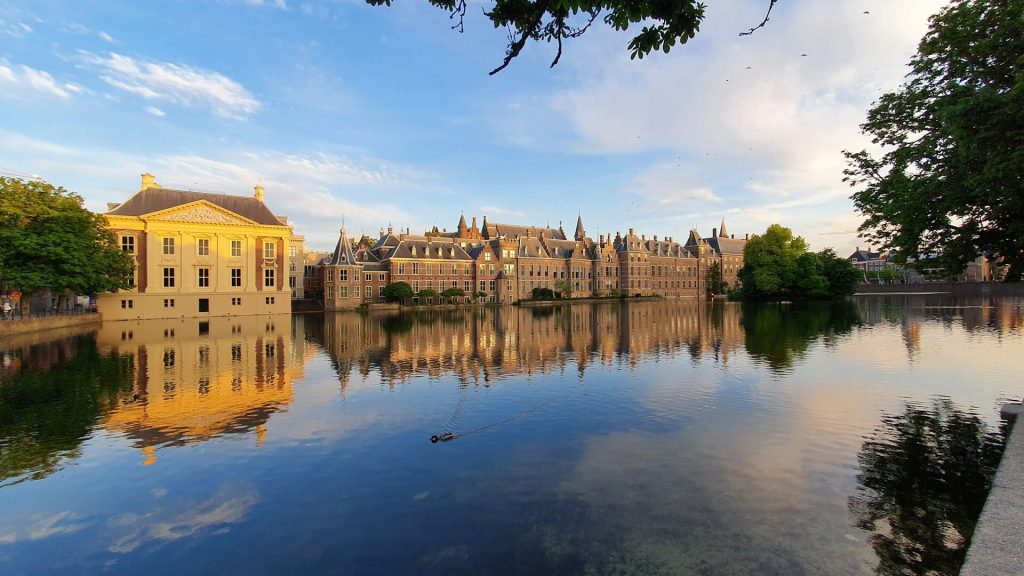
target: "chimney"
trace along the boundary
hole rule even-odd
[[[729,237],[732,239],[735,239],[735,234],[733,234]]]
[[[254,195],[256,200],[260,202],[264,202],[264,187],[261,185],[256,185],[254,188],[255,193]]]
[[[628,231],[629,235],[632,236],[636,234],[634,234],[634,230],[633,228],[629,228]]]
[[[658,237],[659,236],[655,235],[654,234],[653,239],[656,243],[658,241]]]
[[[149,173],[145,173],[141,175],[141,189],[144,190],[152,188],[158,188],[161,186],[155,182],[155,176]]]
[[[749,233],[748,233],[746,234],[745,235],[745,240],[749,240]]]
[[[717,237],[718,235],[717,228],[713,228],[712,238],[713,237]]]

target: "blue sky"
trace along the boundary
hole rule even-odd
[[[433,225],[453,230],[460,213],[499,222],[573,225],[580,211],[590,235],[628,230],[683,239],[694,226],[707,236],[724,216],[732,234],[757,233],[776,221],[804,236],[815,249],[833,245],[841,254],[867,244],[851,233],[859,222],[842,181],[842,151],[871,145],[857,130],[872,100],[898,85],[930,16],[944,4],[934,0],[779,1],[767,26],[748,38],[736,35],[762,18],[767,0],[712,0],[703,29],[689,45],[631,62],[625,47],[631,35],[598,27],[566,45],[559,65],[549,70],[554,46],[531,44],[503,73],[487,75],[503,58],[506,35],[478,14],[482,4],[471,4],[463,34],[451,30],[447,14],[422,2],[400,2],[392,7],[372,7],[355,0],[194,0],[177,2],[0,0],[0,173],[35,175],[83,194],[92,210],[126,199],[139,187],[139,174],[148,170],[165,186],[245,195],[262,182],[270,209],[288,216],[314,250],[332,247],[343,217],[351,233],[375,234],[389,224],[419,232]]]

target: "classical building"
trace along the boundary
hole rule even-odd
[[[150,174],[142,174],[142,188],[124,203],[110,204],[104,216],[120,247],[134,258],[136,267],[132,289],[98,295],[97,307],[107,320],[222,316],[289,313],[292,294],[290,286],[292,261],[299,270],[299,252],[291,256],[291,242],[297,238],[285,218],[276,217],[264,203],[264,188],[256,185],[254,195],[249,197],[162,188]],[[302,282],[296,274],[296,287]]]
[[[729,287],[736,285],[746,240],[727,236],[724,219],[720,230],[716,228],[709,239],[692,230],[685,244],[668,237],[638,235],[632,228],[624,235],[588,237],[580,215],[572,238],[568,237],[561,225],[557,228],[487,222],[486,216],[478,228],[475,216],[469,226],[462,215],[454,233],[434,229],[423,235],[396,233],[390,226],[374,243],[364,236],[354,243],[343,228],[334,252],[308,271],[307,293],[321,292],[326,310],[355,308],[361,304],[383,302],[383,287],[392,282],[407,282],[422,303],[436,303],[446,289],[460,289],[464,294],[460,299],[480,299],[487,302],[510,303],[531,298],[536,288],[574,297],[611,296],[659,296],[667,298],[696,298],[706,295],[706,271],[715,262],[722,267],[723,279]]]

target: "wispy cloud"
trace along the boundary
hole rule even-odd
[[[233,119],[242,119],[260,110],[262,104],[243,85],[217,72],[193,66],[130,57],[113,52],[106,56],[81,51],[82,59],[86,66],[98,69],[101,79],[111,86],[149,100],[164,101],[186,106],[204,106],[217,116]]]
[[[0,18],[0,34],[8,35],[15,38],[19,38],[23,37],[27,34],[33,32],[33,28],[29,24],[20,21],[16,22],[8,22]]]
[[[149,114],[159,117],[165,117],[166,113],[162,110],[158,108],[153,106],[145,107],[145,111]]]
[[[115,41],[113,37],[109,34],[103,31],[98,31],[100,32],[97,32],[98,37],[106,42],[111,43]]]
[[[14,526],[0,527],[0,544],[12,544],[23,540],[33,541],[42,540],[58,534],[67,534],[79,531],[86,527],[84,523],[76,522],[76,517],[73,513],[66,511],[49,514],[36,514]]]
[[[70,84],[61,85],[47,72],[22,65],[13,65],[4,60],[0,59],[0,85],[5,85],[22,89],[26,89],[56,97],[62,100],[70,100],[72,96],[71,92],[77,92],[81,91],[76,85]],[[5,90],[4,92],[10,95],[17,95],[16,91]]]

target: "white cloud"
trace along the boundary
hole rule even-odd
[[[158,108],[153,106],[145,107],[145,111],[149,114],[159,117],[163,117],[167,114],[162,110]]]
[[[99,38],[109,43],[113,43],[114,42],[114,38],[109,34],[103,31],[98,31],[97,34]]]
[[[55,535],[73,533],[81,530],[87,526],[83,523],[75,523],[76,517],[73,513],[65,511],[51,514],[36,514],[16,525],[11,525],[0,528],[4,531],[0,535],[0,544],[12,544],[19,541],[33,541],[42,540]]]
[[[28,33],[34,32],[31,26],[23,22],[16,22],[10,23],[0,18],[0,34],[5,34],[14,38],[22,38]]]
[[[480,206],[479,208],[482,213],[489,216],[509,216],[521,218],[525,217],[525,213],[521,211],[502,208],[495,205],[490,205],[486,206]]]
[[[17,90],[4,90],[5,94],[16,97],[20,95],[18,89],[25,89],[53,96],[63,100],[70,100],[72,96],[68,90],[78,92],[74,88],[70,88],[67,84],[63,87],[57,83],[49,73],[23,65],[13,65],[4,60],[0,60],[0,85],[9,85]]]
[[[187,106],[206,106],[215,114],[225,118],[240,119],[257,112],[262,104],[241,84],[217,72],[186,65],[153,61],[112,53],[106,57],[82,51],[82,57],[86,65],[98,69],[102,80],[114,87],[149,100],[165,101]]]

